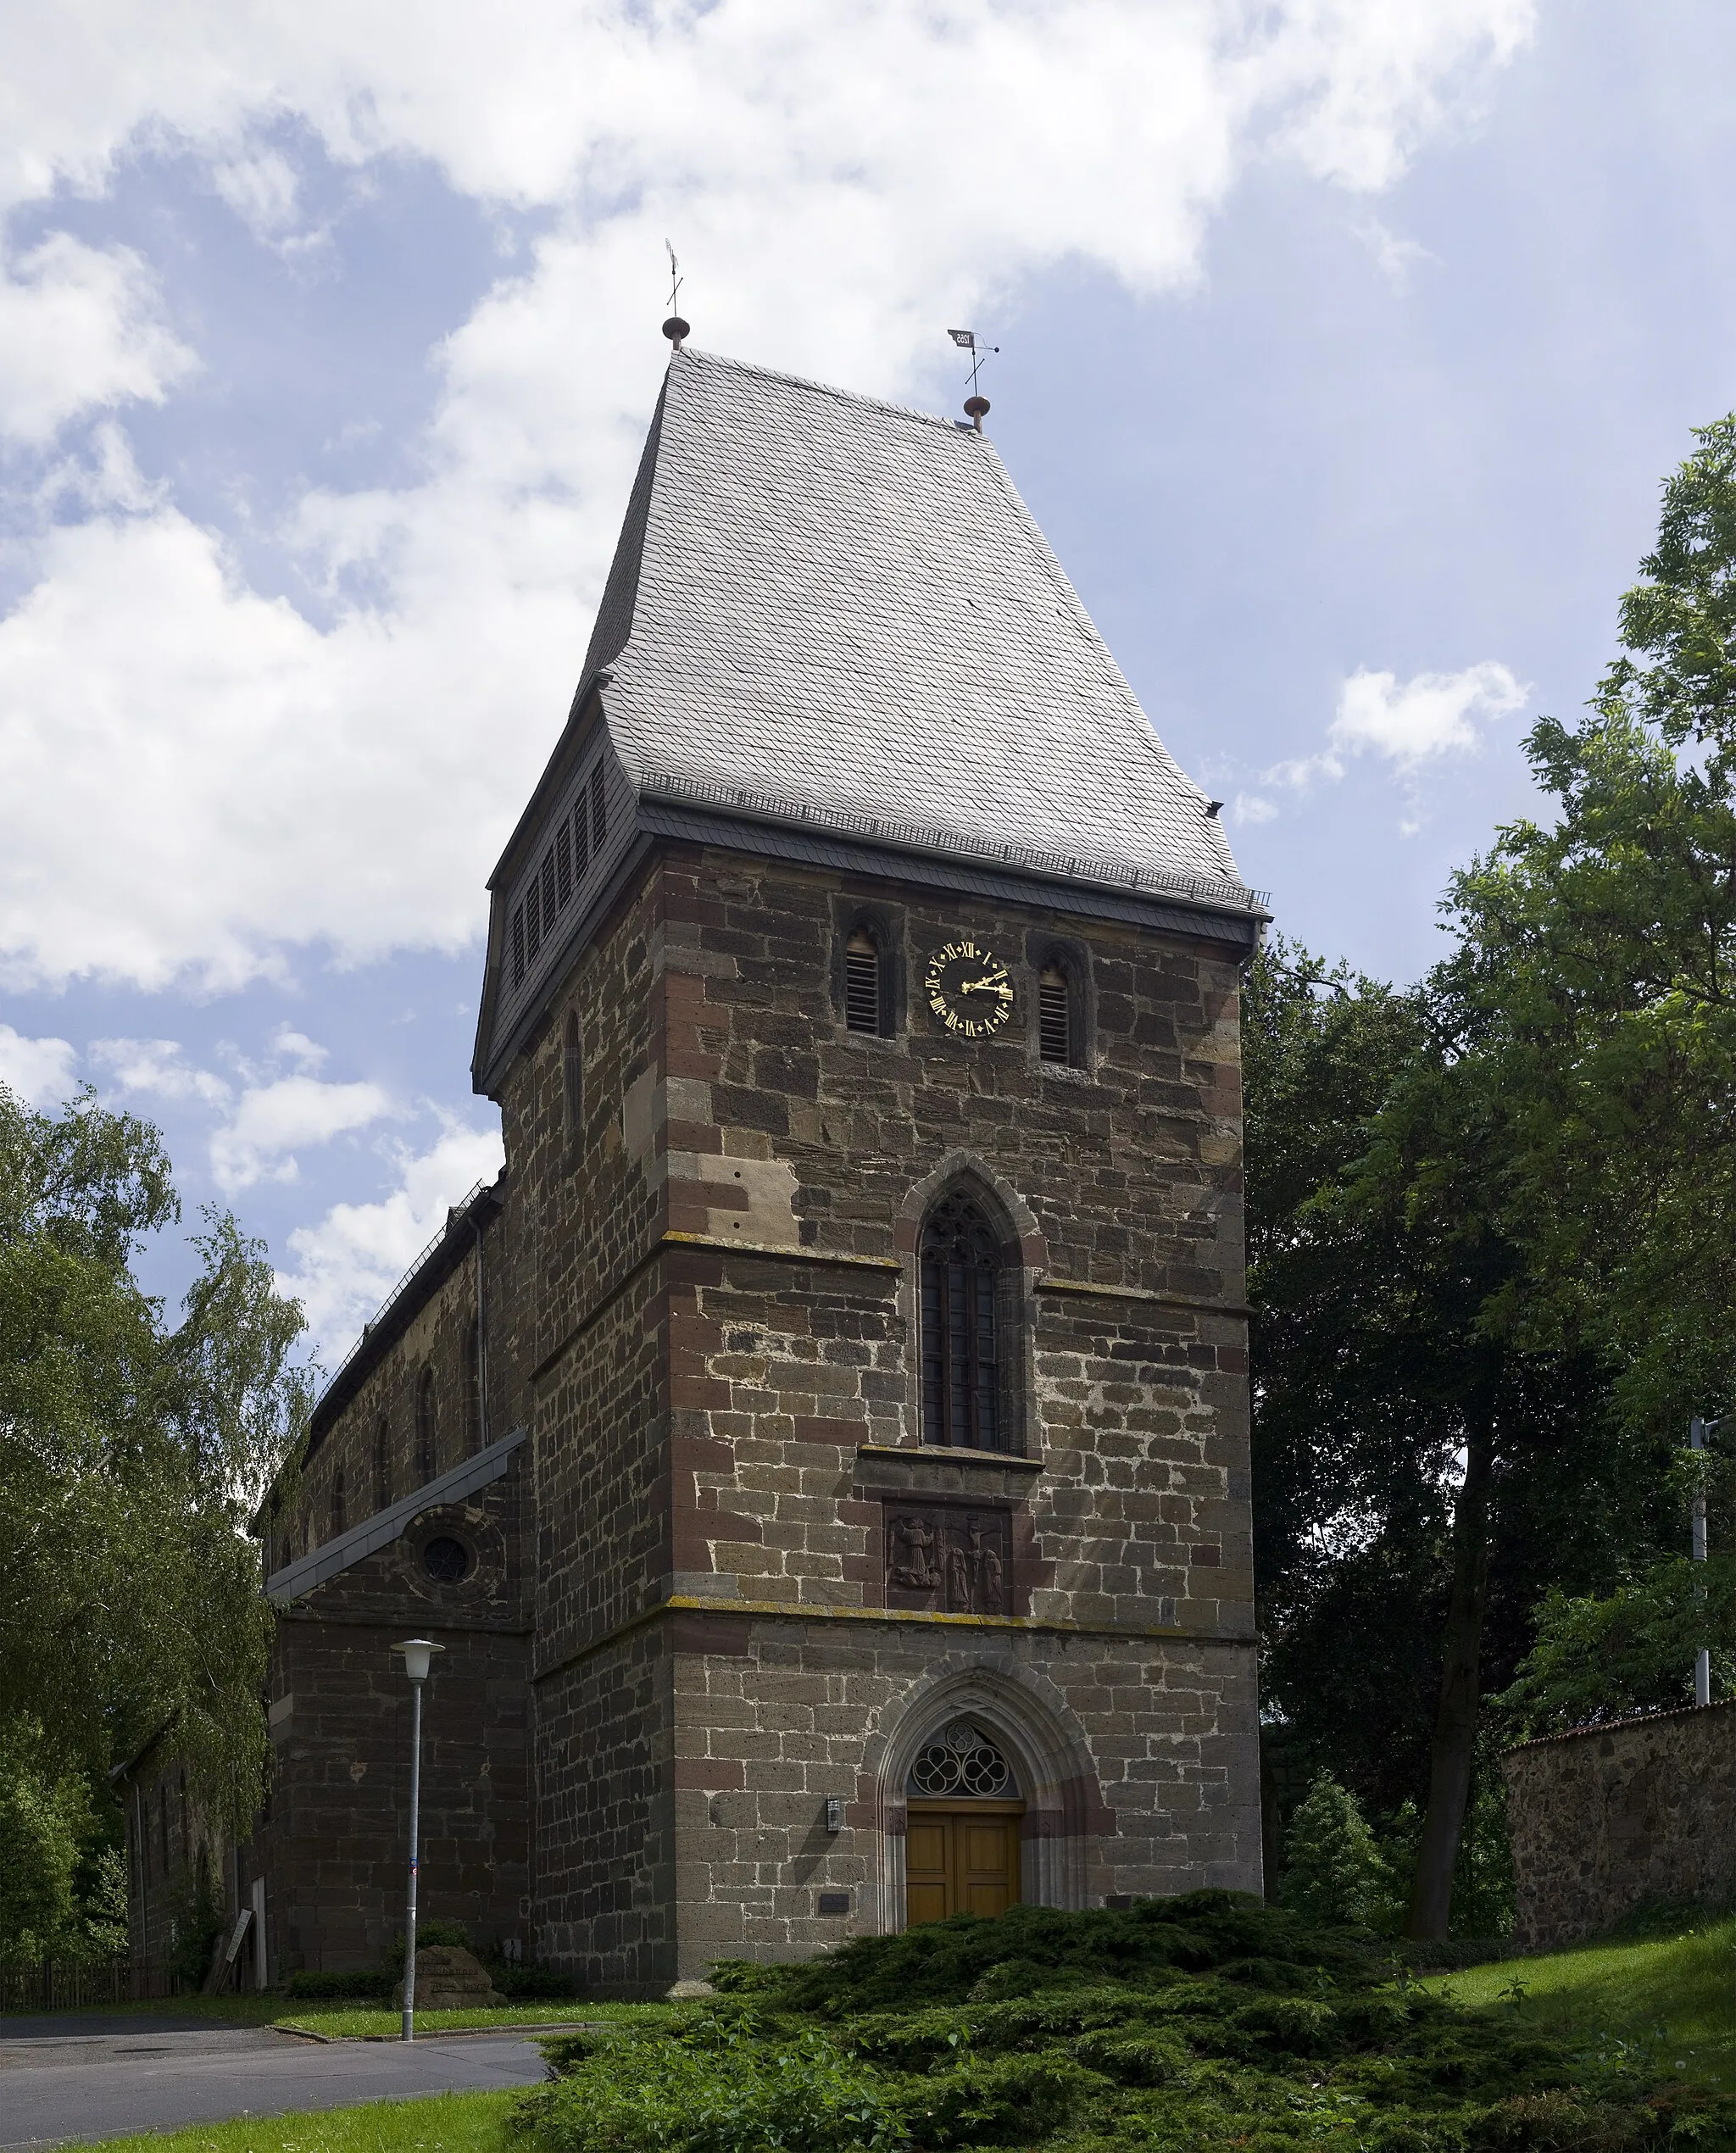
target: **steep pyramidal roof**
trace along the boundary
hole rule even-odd
[[[606,670],[601,696],[614,752],[637,794],[864,837],[908,850],[963,854],[1048,872],[1175,892],[1244,910],[1250,905],[1219,823],[1165,750],[988,439],[954,424],[687,349],[673,355],[587,655],[585,679]]]

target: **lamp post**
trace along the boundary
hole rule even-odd
[[[412,1686],[413,1711],[405,1951],[401,2039],[407,2043],[414,2040],[414,2010],[416,1939],[420,1781],[420,1745],[422,1694],[434,1655],[445,1648],[427,1639],[415,1638],[395,1644],[391,1650],[404,1655],[405,1671]]]

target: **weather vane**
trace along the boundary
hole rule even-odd
[[[669,303],[670,314],[662,325],[664,335],[670,341],[675,351],[681,351],[684,340],[691,332],[690,324],[682,317],[677,310],[679,291],[684,280],[680,276],[678,260],[671,243],[665,238],[665,249],[668,254],[671,281]]]
[[[971,392],[963,406],[965,415],[971,419],[978,432],[982,431],[982,420],[991,409],[989,400],[981,395],[979,388],[980,368],[983,356],[999,352],[999,348],[982,343],[972,330],[954,328],[947,332],[956,346],[971,353]]]

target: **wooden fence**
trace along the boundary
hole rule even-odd
[[[185,1992],[186,1983],[162,1966],[130,1959],[47,1959],[0,1966],[0,2011],[9,2012],[48,2012],[173,1997]]]

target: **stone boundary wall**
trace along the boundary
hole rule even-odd
[[[1736,1887],[1736,1704],[1722,1704],[1589,1727],[1516,1747],[1504,1758],[1517,1899],[1516,1941],[1525,1951],[1561,1947],[1600,1930],[1646,1900],[1716,1900]]]

